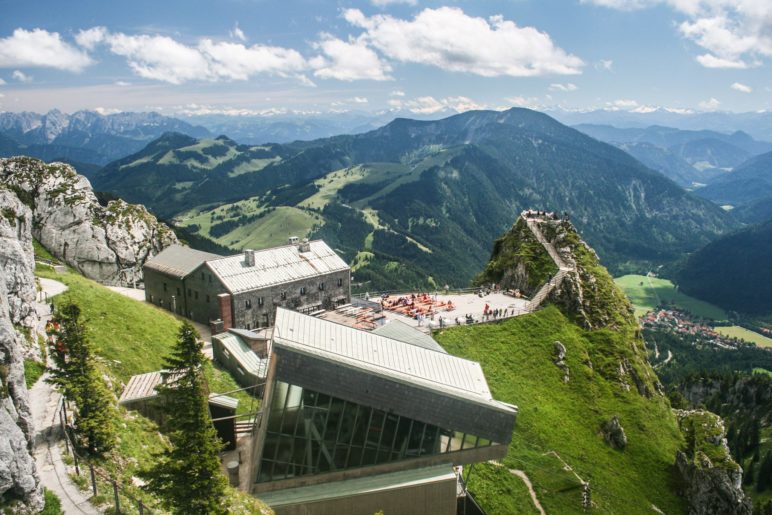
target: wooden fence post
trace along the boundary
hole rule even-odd
[[[120,513],[120,503],[118,489],[117,483],[114,479],[112,482],[114,497],[115,509],[116,513]]]
[[[93,494],[95,497],[97,494],[97,485],[95,476],[95,472],[93,464],[89,463],[90,475],[92,484]]]

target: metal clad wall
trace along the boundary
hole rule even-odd
[[[336,499],[329,499],[316,502],[283,506],[278,506],[273,508],[276,515],[350,515],[373,514],[381,511],[386,514],[413,515],[456,515],[456,479],[451,479],[410,487],[406,487]]]
[[[273,352],[280,357],[276,361],[278,380],[286,382],[340,398],[352,402],[359,403],[449,429],[468,433],[503,444],[510,442],[515,421],[514,414],[500,411],[475,403],[390,380],[295,352],[275,344]]]

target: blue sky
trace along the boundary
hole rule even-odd
[[[253,114],[399,110],[421,114],[456,112],[474,108],[502,108],[516,105],[539,108],[646,110],[654,109],[751,111],[772,109],[772,2],[765,0],[487,0],[438,2],[419,0],[326,1],[319,0],[123,1],[0,1],[0,111],[97,109],[104,112],[157,110],[171,114]]]

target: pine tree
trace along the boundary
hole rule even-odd
[[[51,383],[58,387],[64,396],[75,403],[75,434],[83,443],[89,454],[98,455],[108,451],[114,447],[116,439],[114,424],[116,414],[111,394],[100,374],[94,359],[85,324],[80,321],[80,308],[74,304],[67,304],[57,310],[47,328],[51,350],[50,355],[55,366],[49,369]]]
[[[756,492],[763,492],[772,485],[772,451],[767,451],[761,463],[757,474],[756,485]]]
[[[208,392],[203,370],[205,360],[196,330],[186,321],[180,329],[177,342],[172,354],[165,360],[164,385],[158,388],[169,414],[168,433],[171,447],[160,456],[156,466],[143,474],[148,480],[146,488],[163,499],[166,506],[175,513],[186,514],[225,514],[224,497],[227,481],[220,469],[218,453],[222,445],[212,424],[208,408]]]
[[[746,486],[752,485],[754,481],[754,469],[755,463],[751,462],[744,474],[742,483]]]

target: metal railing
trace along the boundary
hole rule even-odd
[[[135,505],[140,515],[163,511],[158,507],[145,505],[143,501],[132,494],[115,478],[85,458],[78,454],[71,434],[73,430],[68,421],[65,397],[60,397],[59,404],[53,417],[58,417],[61,431],[64,436],[66,454],[72,457],[76,475],[82,477],[86,472],[81,470],[81,465],[86,464],[88,469],[87,483],[90,483],[90,489],[92,493],[92,499],[99,494],[98,478],[107,483],[112,492],[114,513],[123,513],[121,506],[121,495]]]

